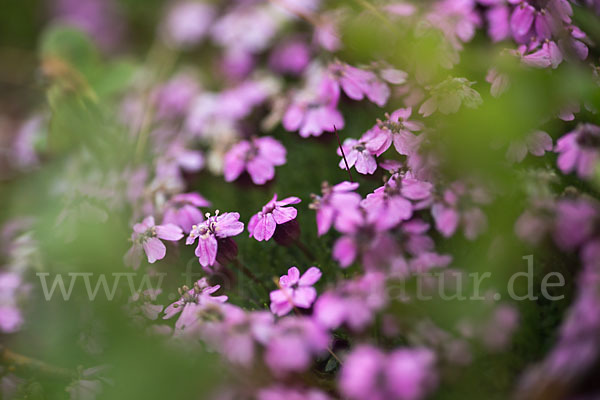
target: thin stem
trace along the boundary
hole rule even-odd
[[[263,288],[267,293],[269,292],[265,285],[254,275],[252,271],[239,261],[239,259],[235,258],[232,262],[235,267],[239,270],[241,271],[249,278]]]
[[[351,173],[350,168],[345,155],[343,147],[341,143],[337,129],[335,125],[334,126],[334,132],[337,139],[339,148],[342,154],[343,159],[347,169],[349,176],[351,182],[354,183],[354,181]]]
[[[305,246],[303,242],[302,243],[299,239],[295,241],[295,244],[310,261],[316,261],[316,259],[312,252]]]
[[[0,346],[0,361],[13,366],[38,372],[44,375],[60,378],[69,379],[73,378],[75,375],[74,371],[64,368],[51,365],[42,361],[25,356],[14,352],[1,345]]]

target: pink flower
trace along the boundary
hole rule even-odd
[[[183,1],[175,4],[168,14],[165,23],[163,27],[165,40],[174,47],[185,48],[193,46],[203,39],[207,33],[211,23],[215,16],[215,11],[213,7],[204,3],[192,1]]]
[[[359,206],[362,197],[354,191],[360,184],[344,181],[332,187],[325,182],[322,185],[322,196],[312,195],[313,201],[309,207],[316,210],[316,220],[319,237],[324,234],[334,225],[338,231],[344,232],[353,230],[354,225],[359,224],[362,220],[362,215]]]
[[[270,339],[266,346],[265,356],[264,354],[265,361],[274,374],[279,376],[284,375],[289,372],[301,372],[306,370],[311,364],[313,357],[324,353],[327,349],[329,342],[329,337],[325,330],[311,319],[303,317],[290,317],[280,319],[277,323]]]
[[[281,73],[288,73],[294,75],[298,75],[302,73],[310,61],[311,56],[309,46],[301,40],[289,40],[278,46],[273,51],[269,59],[269,65],[274,70]]]
[[[354,100],[361,100],[366,97],[371,101],[381,107],[385,105],[390,95],[390,90],[386,83],[377,76],[374,72],[360,69],[338,61],[329,66],[329,71],[348,97]]]
[[[190,325],[188,318],[191,318],[189,311],[196,305],[208,302],[214,302],[223,303],[227,301],[228,297],[224,295],[220,296],[210,296],[220,289],[220,285],[210,286],[206,278],[203,278],[194,283],[191,289],[185,286],[180,289],[181,298],[165,308],[163,319],[169,319],[180,313],[182,314],[176,324],[176,330]]]
[[[354,166],[357,172],[364,174],[373,174],[377,168],[377,163],[373,154],[367,148],[365,139],[358,140],[349,138],[344,141],[342,146],[346,160],[342,159],[339,163],[339,167],[342,169],[346,169],[346,161],[348,164],[349,169]],[[341,148],[337,148],[337,155],[342,156]]]
[[[295,219],[297,215],[297,210],[292,207],[284,207],[293,204],[298,204],[301,200],[297,197],[289,197],[277,202],[277,194],[275,194],[273,198],[264,206],[261,211],[254,215],[250,220],[248,224],[248,230],[250,233],[250,237],[254,237],[257,241],[269,240],[275,232],[277,225],[284,224]]]
[[[545,41],[540,49],[532,53],[522,56],[522,62],[529,66],[541,68],[546,68],[551,67],[555,70],[563,60],[562,52],[554,41]]]
[[[125,264],[132,266],[135,270],[139,267],[141,260],[141,248],[145,251],[149,263],[153,263],[156,261],[164,258],[166,254],[166,248],[160,239],[171,241],[177,241],[183,237],[183,231],[177,226],[169,223],[162,225],[155,225],[154,217],[150,216],[145,218],[142,222],[134,225],[133,229],[132,240],[133,244],[125,256]]]
[[[424,128],[421,123],[408,120],[412,112],[412,108],[410,108],[400,109],[395,111],[390,115],[386,113],[386,120],[382,121],[378,120],[377,124],[365,136],[367,149],[372,153],[379,156],[389,148],[393,142],[396,151],[400,154],[405,155],[411,155],[416,152],[422,139],[418,136],[416,136],[411,132],[418,131]]]
[[[344,120],[342,115],[336,108],[339,97],[339,88],[333,80],[323,77],[316,88],[307,88],[306,92],[297,94],[284,114],[282,121],[284,128],[288,131],[299,131],[300,136],[304,137],[315,136],[320,136],[324,131],[333,132],[336,128],[341,130],[344,126]]]
[[[559,154],[557,162],[560,170],[566,174],[576,171],[579,177],[584,178],[590,178],[593,173],[600,156],[600,127],[592,124],[579,124],[575,130],[558,139],[555,150]]]
[[[189,233],[191,230],[193,225],[204,220],[202,213],[197,207],[206,207],[210,206],[210,202],[205,199],[200,195],[196,193],[184,193],[173,196],[167,203],[163,218],[163,224],[172,224],[181,227],[184,233]]]
[[[255,184],[261,185],[274,178],[275,174],[274,166],[279,166],[285,164],[286,160],[286,150],[280,142],[270,137],[262,137],[249,140],[243,140],[232,147],[225,156],[224,165],[224,170],[225,180],[228,182],[234,181],[246,170]]]
[[[386,275],[380,272],[367,272],[366,274],[350,280],[343,281],[334,289],[326,292],[319,296],[314,306],[313,317],[319,324],[328,329],[333,330],[343,325],[354,331],[361,331],[372,323],[377,312],[381,310],[386,304],[387,300],[385,287]]]
[[[431,183],[422,181],[411,177],[400,177],[397,173],[387,181],[385,185],[378,188],[361,202],[361,205],[367,214],[367,221],[375,225],[378,230],[382,231],[390,229],[397,225],[402,221],[410,219],[413,214],[413,209],[421,208],[425,205],[429,204],[433,186]],[[423,204],[413,206],[412,201],[416,201]]]
[[[295,307],[304,308],[306,309],[311,307],[315,300],[317,295],[316,289],[312,287],[320,278],[322,274],[318,267],[310,267],[301,277],[298,268],[292,267],[288,270],[288,274],[280,277],[279,282],[280,289],[270,292],[271,306],[271,311],[278,316],[282,316],[287,314]]]
[[[216,260],[219,245],[219,241],[240,234],[244,229],[244,224],[239,221],[239,213],[234,212],[219,214],[218,209],[213,217],[207,214],[207,219],[198,225],[194,225],[186,241],[187,245],[193,244],[198,237],[198,245],[195,251],[196,256],[198,256],[200,264],[204,267],[213,266]]]
[[[369,345],[361,345],[349,354],[342,368],[339,385],[342,393],[346,398],[353,400],[419,400],[424,398],[437,382],[437,378],[434,369],[436,359],[435,355],[431,350],[424,348],[401,348],[387,355],[377,348]]]

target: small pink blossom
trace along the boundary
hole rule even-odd
[[[186,241],[186,245],[192,245],[198,237],[198,245],[195,251],[196,256],[198,256],[200,264],[204,267],[214,266],[219,248],[219,241],[240,234],[244,229],[244,224],[239,221],[240,214],[236,212],[232,212],[220,214],[217,209],[214,216],[207,215],[207,219],[199,224],[193,226],[191,231]]]
[[[125,256],[125,264],[132,266],[135,270],[139,267],[141,260],[141,249],[145,251],[149,263],[153,263],[156,261],[164,258],[166,254],[166,248],[160,239],[170,241],[177,241],[183,237],[182,229],[175,225],[169,223],[162,225],[155,225],[154,217],[148,216],[140,223],[135,224],[133,228],[134,232],[131,237],[133,244]]]
[[[250,237],[254,237],[257,241],[269,240],[275,232],[277,225],[284,224],[295,219],[297,215],[297,210],[293,207],[285,207],[294,204],[298,204],[301,200],[297,197],[289,197],[277,202],[277,193],[273,198],[264,206],[260,212],[252,216],[248,224],[248,230],[250,233]]]
[[[559,154],[557,162],[559,169],[566,174],[576,171],[579,177],[584,178],[590,178],[595,170],[597,162],[600,158],[600,127],[592,124],[579,124],[574,131],[570,132],[558,139],[555,150]]]
[[[163,218],[163,224],[171,224],[181,227],[184,233],[189,233],[191,230],[193,225],[204,220],[202,213],[197,207],[209,207],[211,203],[196,193],[182,193],[174,196],[167,202]]]
[[[236,180],[246,170],[254,183],[260,186],[275,177],[275,166],[279,166],[285,164],[286,160],[286,150],[280,142],[270,137],[261,137],[248,140],[243,140],[232,147],[225,156],[224,167],[225,181],[230,182]]]
[[[372,71],[357,68],[338,61],[329,66],[329,70],[334,79],[340,86],[348,97],[354,100],[361,100],[366,97],[371,101],[381,107],[385,105],[390,95],[390,90],[386,83],[381,79]]]
[[[340,169],[346,169],[346,161],[349,168],[355,167],[356,171],[362,174],[373,174],[377,168],[377,163],[374,156],[366,145],[367,141],[363,138],[359,140],[349,138],[344,141],[342,146],[345,157],[340,160],[339,165]],[[342,156],[342,150],[338,147],[337,152],[338,156]]]
[[[336,128],[341,130],[344,126],[344,120],[342,114],[336,109],[339,97],[339,86],[331,79],[326,77],[322,77],[314,89],[310,87],[294,96],[282,119],[282,124],[287,131],[299,131],[300,136],[304,137],[315,136],[320,136],[324,131],[333,132]]]
[[[271,304],[270,308],[273,313],[279,316],[287,315],[294,307],[304,308],[306,309],[311,307],[315,300],[317,295],[316,289],[312,287],[321,277],[322,274],[319,268],[312,266],[300,277],[300,272],[297,267],[292,267],[288,270],[288,274],[280,277],[279,282],[280,289],[271,292],[270,295]]]
[[[367,149],[372,153],[379,156],[383,153],[393,144],[397,152],[402,155],[411,155],[416,152],[421,142],[422,138],[413,134],[412,132],[423,130],[423,125],[419,122],[409,120],[412,113],[412,108],[399,109],[395,111],[390,115],[386,113],[386,121],[378,120],[376,125],[365,135]]]
[[[312,195],[313,201],[309,207],[316,210],[316,219],[318,234],[320,236],[324,234],[334,225],[338,231],[345,232],[354,230],[354,225],[359,224],[363,218],[359,206],[361,200],[361,196],[353,191],[358,188],[359,184],[345,181],[331,187],[326,181],[322,185],[322,196]]]

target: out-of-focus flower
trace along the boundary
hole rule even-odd
[[[339,97],[339,86],[331,79],[327,77],[323,77],[321,73],[312,72],[309,68],[309,73],[317,75],[312,80],[318,82],[314,82],[303,91],[295,94],[290,105],[283,116],[282,123],[285,129],[289,131],[298,131],[302,137],[319,136],[325,131],[332,132],[336,129],[342,129],[344,126],[344,120],[341,113],[336,109]]]
[[[176,329],[182,329],[190,324],[189,318],[194,319],[195,317],[193,314],[196,305],[208,302],[214,302],[223,303],[227,301],[228,297],[224,295],[218,296],[211,295],[220,289],[220,285],[210,286],[206,278],[202,278],[195,283],[191,289],[184,286],[180,291],[181,298],[165,308],[163,319],[169,319],[180,313],[182,314],[176,323]]]
[[[293,207],[285,207],[294,204],[298,204],[301,200],[297,197],[289,197],[279,201],[278,202],[276,193],[273,198],[264,206],[260,212],[252,216],[248,224],[248,230],[250,233],[250,237],[254,237],[257,241],[269,240],[273,235],[278,225],[284,224],[295,219],[298,211]]]
[[[227,182],[235,181],[245,169],[255,184],[261,185],[274,178],[275,173],[274,166],[279,166],[285,164],[286,160],[286,150],[280,142],[270,137],[262,137],[239,142],[230,149],[225,156],[224,175]]]
[[[165,257],[166,252],[166,248],[160,239],[170,241],[177,241],[183,237],[183,232],[178,226],[171,224],[155,225],[154,217],[148,216],[140,223],[135,224],[133,228],[132,240],[133,244],[125,256],[125,260],[126,264],[132,266],[135,270],[139,267],[141,260],[141,251],[143,249],[147,256],[148,262],[152,263]]]
[[[181,1],[174,4],[169,11],[162,27],[164,40],[172,46],[179,48],[189,48],[199,43],[206,35],[215,17],[216,12],[214,8],[206,3],[195,1]]]
[[[519,140],[511,142],[507,150],[506,156],[509,161],[514,162],[522,162],[528,152],[537,157],[541,157],[548,151],[552,151],[553,147],[552,138],[545,132],[541,131],[537,131],[530,134],[522,141]]]
[[[491,84],[490,92],[493,97],[497,97],[501,95],[507,88],[509,84],[509,79],[507,75],[503,73],[498,72],[495,68],[491,68],[488,72],[486,76],[486,82]]]
[[[200,264],[204,267],[212,266],[215,262],[219,251],[219,242],[230,237],[240,234],[244,229],[244,224],[239,221],[240,214],[236,212],[227,212],[220,215],[218,209],[213,217],[207,214],[207,219],[199,224],[193,226],[191,231],[186,241],[187,245],[193,244],[198,237],[198,245],[195,251],[196,256],[198,256]]]
[[[309,63],[311,55],[310,50],[307,44],[301,40],[296,39],[287,41],[274,48],[269,59],[269,64],[272,69],[278,72],[296,75],[300,75]]]
[[[436,359],[435,355],[431,350],[424,348],[401,348],[387,355],[377,348],[367,345],[361,345],[349,354],[343,366],[340,377],[339,385],[342,392],[347,398],[354,400],[416,400],[423,399],[433,388],[437,382],[437,377],[434,368]]]
[[[203,221],[203,214],[197,207],[208,207],[212,204],[197,193],[180,193],[170,198],[165,207],[163,219],[163,224],[170,224],[178,226],[182,229],[184,233],[189,233],[191,230],[193,225]]]
[[[386,276],[380,272],[368,272],[364,275],[350,280],[341,282],[337,287],[320,295],[314,306],[313,317],[317,323],[329,329],[333,330],[345,325],[353,331],[362,331],[375,320],[375,314],[387,304],[385,285]]]
[[[586,123],[577,125],[575,130],[568,133],[557,140],[555,151],[559,154],[557,162],[559,169],[566,174],[576,171],[581,178],[590,178],[593,173],[600,155],[600,127],[596,125]]]
[[[305,308],[310,308],[316,299],[317,293],[313,286],[321,277],[322,274],[319,268],[312,266],[300,277],[300,272],[297,267],[292,267],[288,270],[288,274],[280,277],[279,282],[280,289],[271,292],[270,295],[271,304],[270,308],[273,313],[279,316],[287,315],[294,307]]]
[[[264,357],[266,363],[274,374],[278,376],[284,375],[290,372],[300,372],[305,371],[309,367],[314,356],[323,354],[327,349],[329,342],[329,337],[325,330],[311,319],[304,317],[289,317],[280,319],[277,323],[269,341],[266,345],[266,349]]]
[[[361,100],[366,97],[371,101],[381,107],[385,105],[390,95],[390,90],[386,83],[381,79],[372,71],[357,68],[341,62],[334,62],[329,67],[329,71],[336,83],[338,83],[346,95],[353,100]]]
[[[326,181],[322,185],[322,196],[313,195],[313,201],[309,207],[316,210],[316,218],[317,228],[319,236],[324,234],[330,229],[332,225],[335,225],[337,230],[344,232],[352,230],[352,226],[359,223],[362,219],[359,207],[361,196],[353,191],[358,188],[359,184],[345,181],[331,187]]]

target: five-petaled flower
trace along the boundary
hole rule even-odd
[[[308,269],[301,277],[300,272],[297,267],[292,267],[288,269],[288,274],[280,277],[279,282],[279,289],[271,292],[270,297],[271,303],[270,307],[272,312],[280,317],[287,314],[295,307],[309,309],[315,301],[317,294],[316,290],[312,287],[321,277],[322,274],[319,268],[313,266]]]
[[[154,217],[148,216],[140,223],[135,224],[133,228],[134,231],[131,238],[133,244],[125,256],[125,264],[132,266],[135,270],[139,267],[141,260],[141,249],[145,251],[149,263],[153,263],[156,261],[164,258],[166,254],[166,248],[160,239],[171,241],[177,241],[183,237],[183,232],[178,226],[171,224],[155,225]]]
[[[195,251],[196,256],[198,256],[200,264],[205,267],[214,265],[216,259],[220,240],[240,234],[244,228],[244,224],[239,221],[240,213],[234,212],[219,214],[219,210],[216,210],[215,215],[206,214],[207,219],[198,225],[194,225],[186,241],[187,245],[193,244],[198,237],[198,245]]]
[[[256,214],[251,218],[248,224],[248,229],[250,233],[250,237],[254,237],[257,241],[269,240],[275,232],[277,226],[286,223],[295,219],[297,215],[297,210],[293,207],[284,207],[293,204],[298,204],[301,200],[297,197],[289,197],[277,202],[277,193],[273,198]]]
[[[224,175],[227,182],[234,181],[246,170],[255,184],[261,185],[274,178],[275,172],[274,167],[285,164],[286,160],[286,150],[280,142],[270,137],[260,137],[242,141],[233,146],[225,155],[224,166]]]

